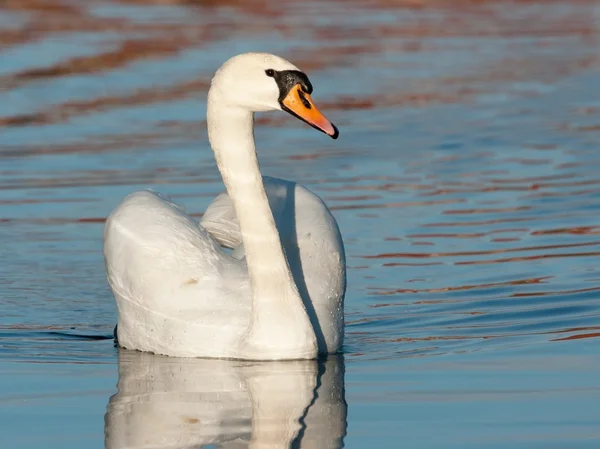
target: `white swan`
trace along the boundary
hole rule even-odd
[[[338,352],[343,342],[343,304],[346,282],[344,247],[336,221],[320,198],[302,186],[280,179],[261,177],[255,149],[253,130],[254,111],[284,110],[336,139],[339,131],[317,110],[310,97],[312,87],[306,75],[288,61],[270,54],[250,53],[231,58],[215,74],[208,95],[208,136],[227,191],[214,199],[199,224],[166,198],[149,191],[130,194],[108,217],[104,233],[104,251],[108,280],[115,296],[119,312],[117,338],[122,347],[172,356],[229,358],[263,360],[294,359],[311,359],[321,354]],[[223,247],[235,249],[230,255]]]

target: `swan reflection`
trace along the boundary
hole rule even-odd
[[[110,398],[105,417],[105,445],[107,449],[142,448],[196,448],[205,446],[227,448],[342,448],[345,434],[347,409],[344,394],[344,365],[342,356],[329,357],[326,361],[302,361],[256,362],[169,358],[146,353],[122,350],[119,353],[119,369],[118,392]]]

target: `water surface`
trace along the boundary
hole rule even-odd
[[[600,135],[599,8],[594,1],[312,2],[63,1],[23,0],[0,3],[0,430],[11,448],[132,447],[345,447],[597,447],[600,430],[600,295],[600,180],[598,176]],[[326,361],[272,364],[172,359],[117,350],[110,339],[117,311],[105,279],[102,252],[103,218],[131,191],[149,187],[169,195],[197,218],[223,187],[207,142],[204,122],[206,90],[214,70],[232,54],[253,50],[278,53],[308,72],[315,87],[314,100],[341,130],[337,142],[282,114],[260,114],[256,134],[263,173],[302,182],[325,199],[340,224],[347,250],[346,342],[343,356]]]

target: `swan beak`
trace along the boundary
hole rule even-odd
[[[282,109],[305,122],[316,129],[325,133],[334,139],[337,139],[339,132],[337,128],[320,112],[314,104],[309,94],[302,89],[300,84],[296,84],[281,101]]]

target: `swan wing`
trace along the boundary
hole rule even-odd
[[[339,229],[331,213],[320,197],[301,185],[293,182],[277,178],[263,176],[263,181],[271,210],[273,214],[284,247],[291,245],[298,245],[302,241],[313,236],[315,231],[319,232],[322,239],[335,243],[336,247],[343,246]],[[207,230],[217,243],[223,247],[238,250],[242,245],[242,239],[240,227],[233,205],[232,201],[226,191],[216,197],[208,207],[200,221],[200,225]]]
[[[343,301],[346,285],[345,255],[343,243],[337,222],[321,198],[300,184],[276,178],[263,177],[266,192],[286,256],[287,260],[309,316],[316,332],[320,348],[327,348],[327,352],[334,352],[341,346],[343,339],[341,330],[343,326]],[[232,256],[243,261],[244,251],[239,224],[230,197],[225,193],[221,193],[209,206],[200,223],[222,246],[234,249]]]
[[[226,248],[233,249],[239,246],[242,242],[242,238],[239,223],[234,210],[232,201],[228,194],[225,192],[217,196],[209,206],[201,219],[200,223],[221,246]]]
[[[310,205],[305,204],[299,205],[295,203],[296,189],[307,190],[295,183],[277,178],[263,176],[263,181],[271,210],[275,219],[284,247],[291,233],[295,233],[295,222],[291,222],[300,211],[303,216],[310,215]],[[242,239],[240,227],[233,205],[232,201],[226,191],[216,197],[206,210],[200,222],[201,226],[208,231],[213,238],[223,247],[237,250],[233,253],[243,253]]]
[[[176,356],[235,356],[239,341],[249,322],[251,299],[247,268],[244,261],[236,260],[223,252],[209,232],[167,198],[150,191],[132,193],[110,214],[105,225],[104,250],[108,280],[116,299],[119,311],[118,334],[119,344],[128,348]]]

